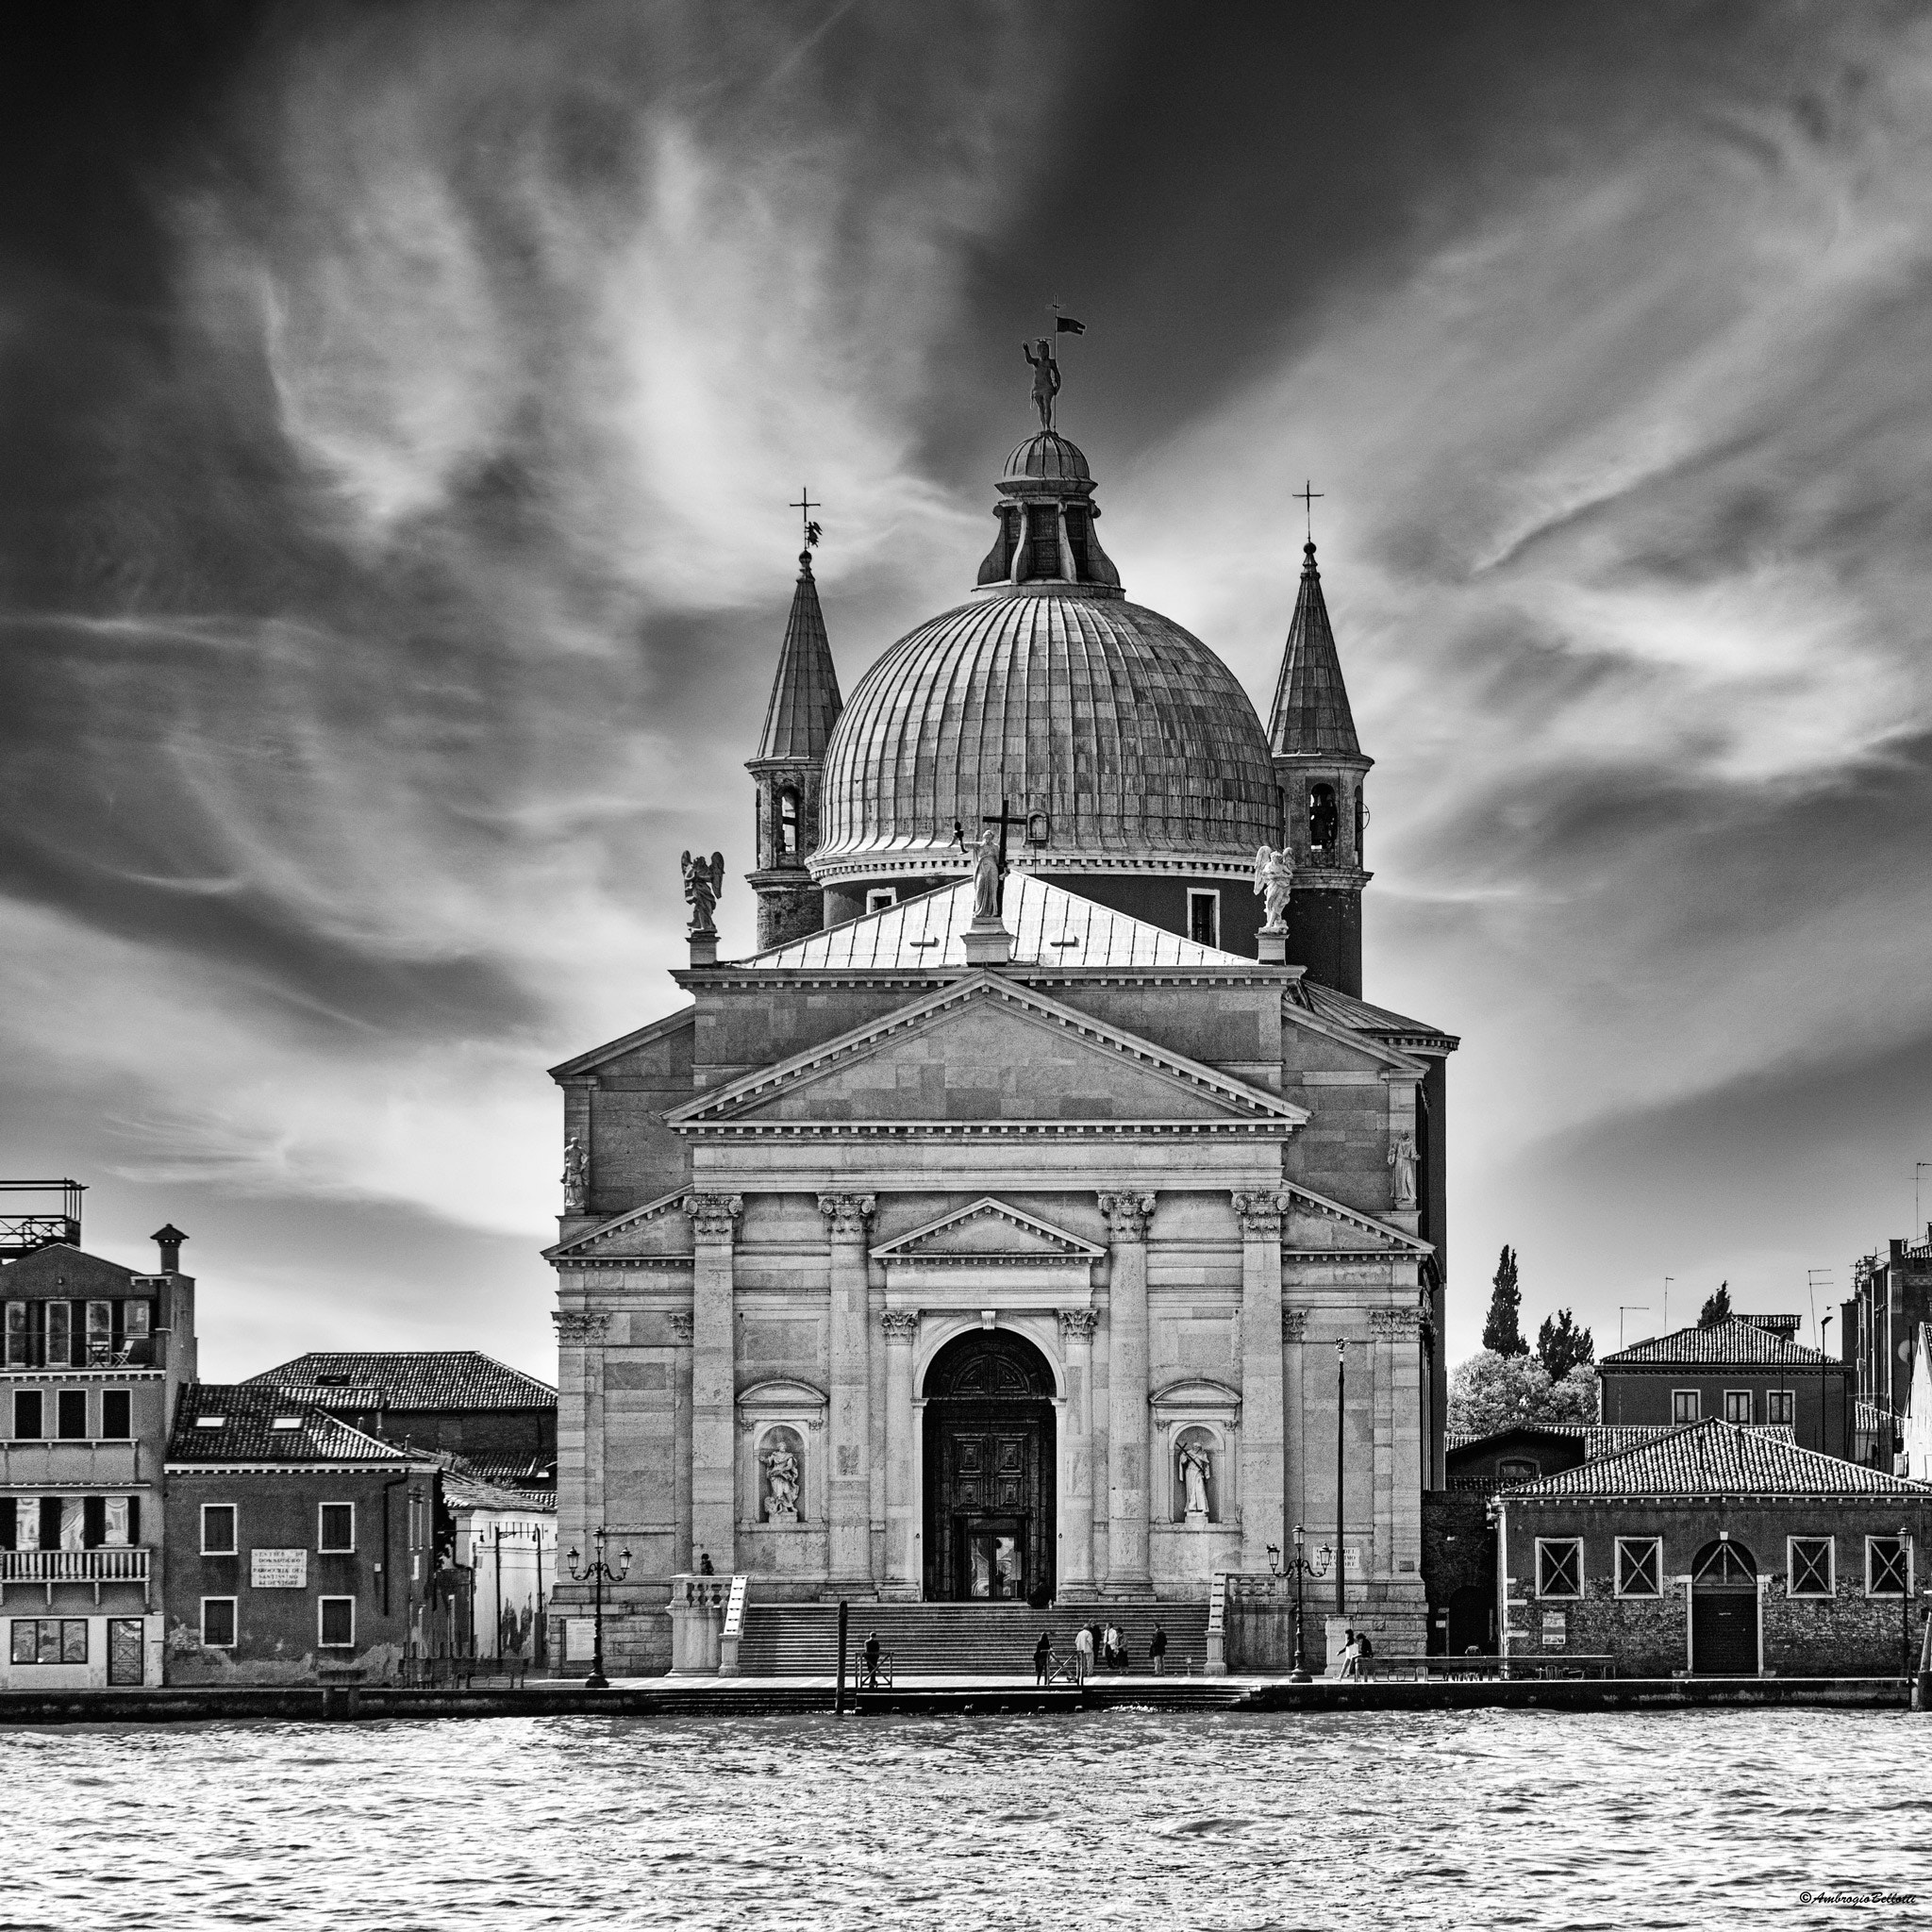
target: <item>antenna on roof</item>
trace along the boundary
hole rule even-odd
[[[1620,1353],[1624,1345],[1624,1317],[1626,1312],[1648,1312],[1648,1305],[1620,1305],[1619,1309],[1620,1322],[1619,1334],[1619,1347]]]

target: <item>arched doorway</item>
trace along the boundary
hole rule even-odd
[[[1693,1674],[1755,1675],[1758,1672],[1757,1585],[1756,1561],[1750,1551],[1733,1540],[1721,1539],[1707,1544],[1699,1553],[1692,1566],[1690,1669]]]
[[[1030,1342],[1006,1330],[980,1330],[958,1337],[937,1354],[924,1377],[924,1594],[938,1600],[1025,1600],[1054,1588],[1056,1457],[1053,1374],[1045,1358]]]

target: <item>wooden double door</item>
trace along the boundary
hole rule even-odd
[[[1055,1521],[1055,1414],[1049,1398],[1050,1370],[1021,1338],[991,1332],[964,1338],[941,1354],[928,1375],[924,1425],[924,1593],[929,1600],[1021,1601],[1054,1587]]]

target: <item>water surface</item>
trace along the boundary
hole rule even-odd
[[[1074,1717],[628,1719],[566,1718],[351,1725],[242,1724],[0,1731],[6,1813],[0,1928],[334,1928],[741,1927],[1660,1927],[1932,1922],[1932,1719],[1828,1712],[1262,1714],[1113,1711]],[[1803,1891],[1924,1890],[1929,1906],[1801,1906]]]

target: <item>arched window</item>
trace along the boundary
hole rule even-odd
[[[787,787],[780,790],[777,795],[776,836],[777,851],[780,857],[795,857],[800,849],[800,799],[796,789]]]
[[[1325,858],[1333,854],[1339,832],[1339,814],[1334,788],[1329,783],[1320,782],[1310,786],[1308,797],[1308,838],[1311,856]]]

